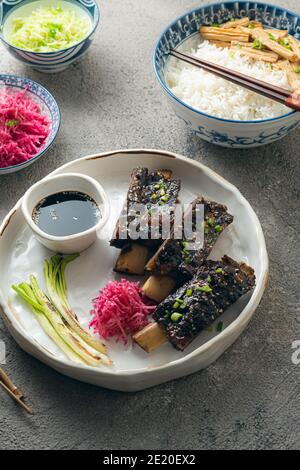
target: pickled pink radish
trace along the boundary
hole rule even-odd
[[[100,292],[98,297],[93,300],[93,309],[91,312],[93,319],[90,323],[90,327],[104,339],[115,337],[117,341],[121,341],[126,345],[128,342],[128,335],[132,335],[144,327],[149,323],[147,317],[157,308],[143,297],[143,292],[139,284],[122,279],[120,282],[113,281],[108,283]]]
[[[16,92],[9,88],[0,89],[0,168],[12,166],[22,163],[36,156],[43,148],[51,129],[51,123],[48,117],[43,114],[38,104],[30,98],[30,94],[27,90]]]

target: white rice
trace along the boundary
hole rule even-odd
[[[221,118],[233,120],[246,121],[266,119],[280,116],[291,111],[287,107],[216,76],[199,68],[187,64],[171,57],[166,72],[166,83],[175,96],[192,107],[211,115]],[[242,73],[284,88],[290,89],[286,72],[272,70],[269,64],[243,56],[238,52],[233,53],[228,49],[224,49],[211,45],[208,41],[204,41],[194,49],[185,46],[183,50],[190,52],[197,57],[206,59]]]

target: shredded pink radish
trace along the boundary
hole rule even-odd
[[[94,318],[89,325],[104,339],[115,337],[120,340],[127,344],[128,340],[127,335],[134,334],[148,324],[147,317],[155,310],[156,306],[150,304],[143,296],[143,292],[138,283],[134,283],[123,279],[119,282],[113,281],[108,283],[100,292],[98,297],[93,300],[94,309],[90,311]]]
[[[0,91],[0,167],[2,168],[19,164],[24,162],[32,158],[39,153],[42,149],[50,132],[50,121],[47,116],[41,114],[41,110],[37,103],[31,99],[27,90],[18,92],[14,92],[8,88]]]

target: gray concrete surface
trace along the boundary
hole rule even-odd
[[[225,150],[205,143],[190,134],[171,112],[152,73],[151,55],[154,42],[167,23],[178,15],[203,2],[182,0],[101,0],[102,24],[90,53],[80,64],[57,76],[42,75],[20,65],[0,47],[0,71],[25,75],[40,81],[54,93],[61,107],[63,123],[56,145],[47,156],[20,174],[0,177],[0,221],[29,186],[62,164],[86,154],[126,147],[155,147],[179,152],[204,163],[236,185],[250,201],[261,220],[266,237],[271,263],[270,285],[252,323],[230,350],[208,369],[191,376],[136,394],[118,393],[75,382],[58,374],[21,351],[0,321],[0,338],[6,342],[8,351],[7,370],[19,385],[24,388],[37,414],[29,418],[4,394],[0,392],[0,449],[218,449],[283,449],[300,448],[300,396],[299,392],[300,366],[292,365],[292,341],[300,340],[299,279],[299,164],[300,128],[282,141],[257,150],[245,151]],[[300,12],[299,0],[283,0],[283,5]]]

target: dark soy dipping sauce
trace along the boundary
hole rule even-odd
[[[96,202],[89,196],[83,193],[75,191],[64,191],[48,196],[39,202],[33,211],[32,218],[35,223],[41,230],[49,235],[60,237],[81,233],[95,226],[101,217],[101,212]]]

